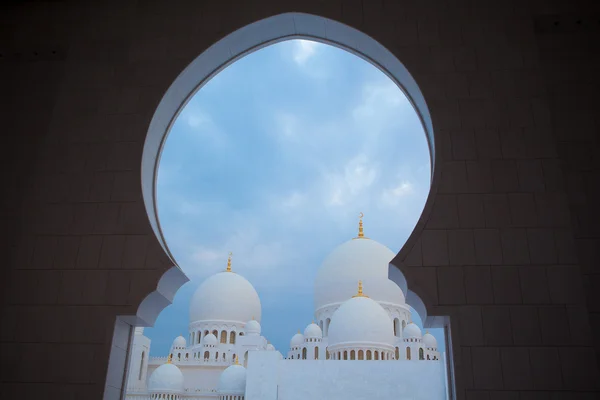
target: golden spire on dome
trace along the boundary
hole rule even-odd
[[[171,353],[168,357],[167,362],[167,364],[171,364],[172,362],[172,355]]]
[[[364,295],[363,291],[362,280],[359,280],[358,283],[358,290],[357,294],[353,296],[353,298],[360,297],[369,297],[365,295]]]
[[[362,219],[364,216],[365,215],[361,212],[359,215],[359,223],[358,236],[354,239],[365,239],[366,237],[364,236],[363,223]]]
[[[301,333],[300,330],[299,328],[297,333],[300,334]]]
[[[228,259],[226,272],[232,272],[231,267],[231,262],[232,252],[230,252],[229,255]]]
[[[240,365],[239,362],[239,356],[235,355],[234,358],[234,365]]]

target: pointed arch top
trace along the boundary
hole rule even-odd
[[[250,24],[228,35],[211,46],[188,65],[170,86],[161,100],[150,124],[143,150],[141,175],[143,196],[150,223],[162,247],[175,263],[174,257],[169,250],[160,226],[156,204],[156,182],[160,155],[167,135],[179,113],[193,95],[209,80],[223,69],[240,58],[256,50],[281,41],[302,38],[317,41],[342,48],[366,60],[376,66],[398,85],[413,105],[420,118],[426,134],[431,155],[431,169],[433,174],[435,155],[433,129],[430,114],[425,99],[416,82],[404,65],[386,48],[368,35],[347,25],[319,16],[303,13],[292,12],[276,15]]]

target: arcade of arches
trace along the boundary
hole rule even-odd
[[[304,12],[339,21],[366,33],[392,52],[412,74],[429,106],[435,137],[435,170],[431,199],[412,237],[394,261],[428,309],[428,324],[436,325],[435,315],[450,315],[456,398],[488,398],[496,392],[549,399],[549,391],[593,397],[600,384],[598,363],[600,328],[599,221],[598,158],[600,34],[597,5],[584,0],[486,1],[458,0],[404,0],[354,1],[293,0],[266,2],[181,2],[160,1],[12,2],[1,13],[4,34],[0,59],[4,130],[8,138],[3,144],[4,235],[8,256],[2,270],[2,367],[1,398],[119,398],[123,370],[115,367],[119,357],[108,358],[114,346],[126,354],[128,335],[114,335],[116,316],[134,316],[142,302],[173,264],[156,238],[143,202],[140,181],[141,157],[148,126],[161,98],[180,72],[207,48],[231,32],[263,18],[290,11]],[[116,325],[146,323],[139,317],[119,321]]]

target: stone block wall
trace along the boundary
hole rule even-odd
[[[417,231],[395,262],[402,268],[410,285],[425,299],[431,315],[451,315],[458,399],[532,399],[593,398],[600,388],[598,364],[600,328],[598,172],[599,6],[588,1],[532,0],[426,0],[144,1],[105,1],[9,2],[1,11],[0,63],[3,130],[3,235],[8,260],[1,269],[2,305],[0,398],[98,399],[103,397],[116,316],[135,314],[138,305],[172,264],[154,236],[141,198],[140,175],[141,153],[148,125],[162,95],[189,62],[225,35],[256,20],[287,11],[307,12],[342,22],[367,33],[393,52],[415,77],[430,108],[436,139],[436,176],[431,210],[423,216]]]

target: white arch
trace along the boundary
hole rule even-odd
[[[322,42],[345,49],[375,65],[399,86],[413,105],[422,123],[429,144],[432,176],[433,181],[438,173],[435,167],[436,156],[431,116],[424,97],[414,79],[401,62],[388,50],[368,35],[344,24],[323,17],[301,13],[285,13],[258,21],[235,31],[211,46],[185,68],[168,89],[159,104],[151,121],[144,145],[141,169],[142,193],[150,224],[160,244],[175,266],[165,273],[155,291],[147,296],[138,309],[137,316],[122,321],[139,326],[152,326],[160,312],[172,302],[175,293],[188,279],[176,263],[166,243],[158,218],[156,203],[156,181],[160,156],[167,135],[178,115],[189,100],[205,83],[227,66],[249,53],[280,41],[301,38]],[[411,302],[411,295],[404,274],[390,262],[390,279],[397,283],[404,293],[408,293],[407,299],[417,310],[425,322],[427,314],[423,301]],[[423,215],[429,213],[435,188],[433,184],[421,218],[407,244],[415,238],[415,232],[422,230]]]

